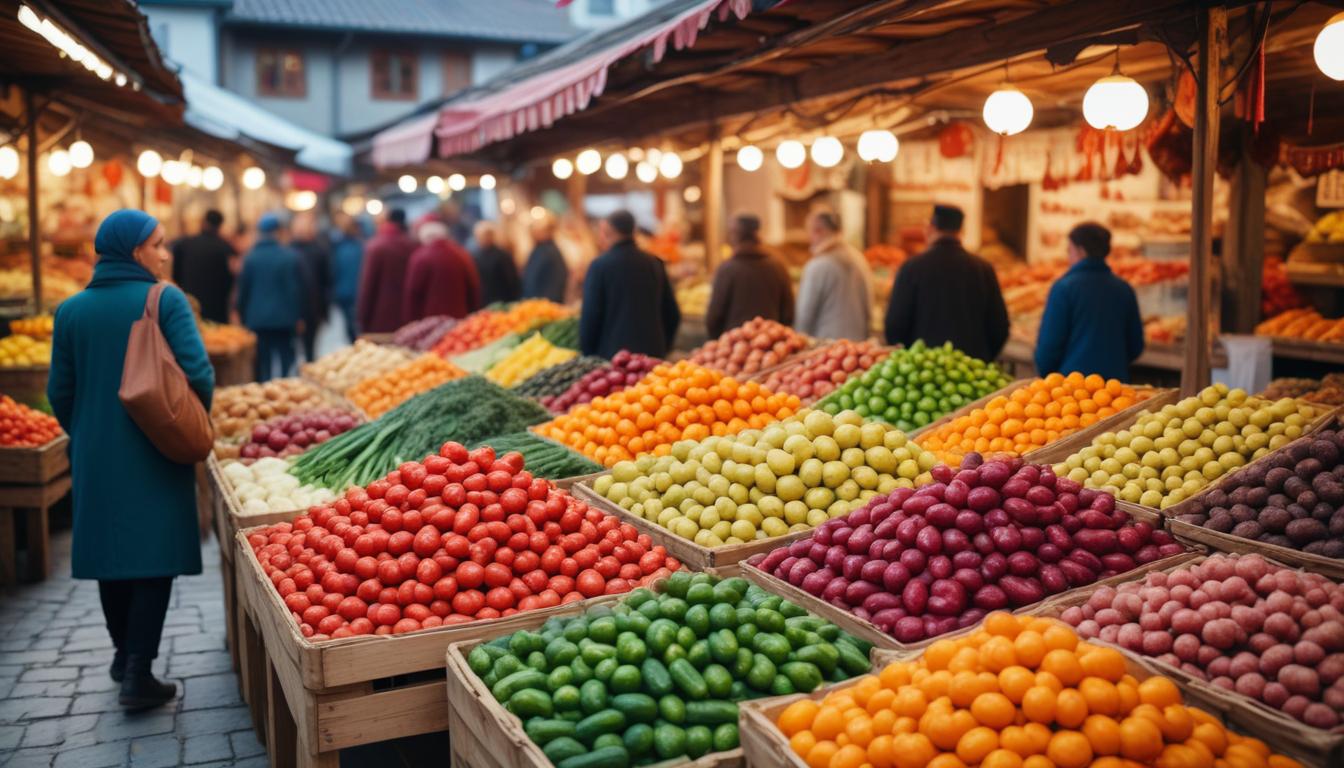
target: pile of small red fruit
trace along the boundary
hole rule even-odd
[[[348,412],[335,409],[319,409],[294,412],[254,426],[248,443],[241,447],[239,455],[241,459],[254,459],[266,457],[279,457],[284,458],[300,454],[313,446],[324,442],[356,426],[357,419]]]
[[[849,340],[839,340],[814,352],[810,352],[792,363],[766,376],[761,385],[773,392],[796,395],[806,402],[817,400],[829,394],[842,383],[852,376],[864,372],[888,355],[879,345],[869,341],[856,342]]]
[[[255,556],[307,637],[317,640],[369,634],[397,634],[445,625],[496,618],[602,595],[624,593],[678,570],[680,563],[632,526],[589,506],[524,470],[523,456],[515,452],[498,457],[489,446],[470,451],[451,441],[421,462],[408,462],[366,488],[351,489],[339,500],[248,536]]]
[[[808,346],[808,339],[790,328],[777,322],[756,317],[697,348],[689,357],[690,362],[709,367],[732,376],[749,375],[777,365]]]
[[[541,398],[541,404],[553,413],[564,413],[576,405],[585,404],[598,397],[603,397],[621,391],[639,381],[663,361],[643,354],[621,350],[612,357],[611,364],[587,373],[560,395]]]

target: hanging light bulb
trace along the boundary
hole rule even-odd
[[[630,147],[625,153],[630,160],[637,162],[645,158],[645,152],[643,148],[639,147]]]
[[[47,164],[49,170],[54,176],[61,177],[70,173],[72,166],[69,155],[65,150],[57,149],[51,152],[48,156]]]
[[[491,174],[483,174],[479,179],[478,186],[484,190],[493,190],[496,186],[496,178]]]
[[[1006,83],[989,95],[984,105],[982,115],[985,123],[991,131],[1003,136],[1011,136],[1023,132],[1030,124],[1034,114],[1034,108],[1029,98],[1016,88]]]
[[[822,136],[815,141],[811,147],[810,155],[814,163],[824,168],[830,168],[838,165],[843,157],[844,151],[843,145],[837,138],[830,136]]]
[[[244,170],[241,178],[243,186],[251,190],[256,190],[261,188],[265,183],[266,179],[266,175],[263,169],[252,165]]]
[[[193,188],[200,188],[203,183],[203,168],[196,165],[190,165],[187,172],[186,183]]]
[[[1318,34],[1315,40],[1313,50],[1314,59],[1319,69],[1328,77],[1337,81],[1344,80],[1344,13],[1339,13],[1332,17]]]
[[[286,195],[285,202],[287,208],[297,211],[306,211],[314,208],[317,201],[317,196],[315,192],[311,190],[292,190]]]
[[[163,162],[161,156],[155,150],[143,150],[137,158],[137,170],[140,175],[146,178],[151,178],[157,176],[161,171]]]
[[[566,158],[561,157],[553,161],[552,168],[553,175],[560,180],[565,180],[571,177],[574,171],[574,166],[573,162]]]
[[[167,183],[174,186],[180,185],[186,181],[189,168],[186,163],[176,160],[168,160],[163,163],[161,174],[161,178]]]
[[[860,158],[866,162],[891,162],[895,157],[899,148],[899,142],[893,133],[884,129],[863,131],[858,141],[857,152]]]
[[[20,163],[18,152],[12,146],[4,146],[0,148],[0,179],[12,179],[18,174]]]
[[[620,180],[625,178],[629,171],[629,163],[626,157],[622,154],[613,154],[607,157],[604,167],[607,175],[614,180]]]
[[[374,198],[367,201],[365,205],[365,211],[372,216],[377,216],[382,213],[384,206],[381,200]]]
[[[794,140],[786,140],[776,147],[776,158],[780,165],[787,169],[795,169],[801,166],[807,157],[807,150],[801,142]]]
[[[674,152],[664,152],[659,159],[658,164],[658,169],[661,175],[668,179],[675,179],[680,175],[683,169],[683,162],[679,156]]]
[[[461,191],[465,189],[467,181],[465,176],[459,173],[455,173],[448,177],[447,182],[450,189],[454,191]]]
[[[696,185],[690,185],[683,190],[683,198],[687,204],[693,204],[699,201],[702,196],[702,191],[700,187]]]
[[[441,195],[446,188],[445,180],[440,176],[435,175],[427,178],[425,183],[425,187],[428,192],[437,195]]]
[[[654,147],[646,149],[644,154],[646,160],[656,167],[659,163],[663,154],[661,149]]]
[[[411,194],[417,189],[418,183],[414,176],[407,174],[399,177],[397,184],[400,191],[406,194]]]
[[[203,169],[202,176],[202,186],[209,191],[216,191],[222,187],[224,180],[224,175],[222,170],[216,166],[209,166]]]
[[[1131,130],[1143,122],[1147,115],[1149,104],[1147,92],[1138,82],[1124,75],[1116,74],[1099,79],[1086,92],[1083,102],[1083,114],[1088,124],[1099,130],[1110,129],[1121,131]]]
[[[70,161],[73,167],[78,168],[86,168],[90,166],[94,159],[94,151],[91,145],[87,142],[81,139],[71,144],[68,150]]]
[[[578,171],[585,176],[593,174],[602,167],[602,158],[600,153],[594,149],[586,149],[579,153],[576,159],[575,165]]]
[[[753,172],[757,170],[762,166],[763,160],[763,152],[757,147],[753,145],[745,145],[738,150],[736,154],[736,162],[739,167],[745,171],[749,172]]]
[[[635,169],[635,174],[638,180],[646,184],[653,183],[656,179],[658,174],[658,170],[656,166],[648,160],[637,162]]]

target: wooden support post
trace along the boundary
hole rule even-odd
[[[1252,159],[1249,149],[1253,139],[1249,127],[1242,130],[1239,163],[1231,181],[1228,222],[1225,233],[1223,252],[1223,328],[1236,333],[1252,333],[1259,319],[1261,295],[1261,280],[1264,256],[1265,196],[1267,170]]]
[[[27,196],[29,225],[28,230],[29,249],[32,285],[35,313],[40,315],[43,310],[40,234],[40,216],[38,207],[38,113],[32,89],[24,89],[25,111],[28,121],[27,152]]]
[[[724,160],[721,140],[716,134],[710,141],[707,151],[702,159],[702,168],[701,177],[703,186],[702,195],[706,269],[711,273],[720,261],[722,245],[724,238]]]
[[[1200,37],[1196,77],[1198,85],[1193,145],[1191,262],[1189,276],[1186,345],[1181,382],[1183,395],[1192,395],[1209,384],[1211,377],[1211,282],[1213,211],[1213,177],[1216,170],[1219,124],[1220,63],[1226,44],[1227,21],[1225,8],[1215,7],[1199,11]]]
[[[566,194],[571,213],[582,220],[586,220],[586,210],[585,201],[587,184],[585,175],[574,170],[567,181],[566,188]]]

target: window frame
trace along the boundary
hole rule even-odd
[[[370,52],[369,76],[371,99],[378,101],[393,101],[416,102],[419,97],[420,73],[418,52],[404,52],[385,49],[376,49]],[[383,63],[384,67],[391,67],[393,60],[409,60],[411,92],[398,92],[384,89],[379,77],[379,62]],[[391,78],[387,78],[389,85]]]
[[[307,80],[306,57],[301,49],[271,46],[265,46],[256,48],[255,55],[256,83],[257,93],[260,97],[283,99],[305,99],[307,95]],[[273,88],[268,84],[264,73],[263,58],[268,55],[272,56],[280,69],[279,88]],[[298,81],[294,89],[289,88],[285,75],[284,63],[287,56],[293,56],[299,62]]]

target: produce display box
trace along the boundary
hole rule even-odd
[[[1136,387],[1136,392],[1146,395],[1144,399],[1127,408],[1088,427],[1063,437],[1039,449],[1025,454],[1023,458],[1031,463],[1050,464],[1061,462],[1089,445],[1099,436],[1120,426],[1127,426],[1137,420],[1139,413],[1145,410],[1154,410],[1179,401],[1181,397],[1178,389],[1168,388]]]
[[[38,447],[0,447],[0,483],[11,483],[33,485],[46,483],[69,471],[70,466],[67,448],[69,443],[69,436],[61,435],[46,444]]]
[[[745,378],[745,380],[763,384],[766,378],[775,373],[796,367],[801,367],[808,364],[813,358],[823,352],[825,348],[833,344],[836,340],[826,339],[813,340],[813,344],[780,363],[760,371]],[[877,353],[882,356],[875,365],[880,364],[881,360],[902,347],[899,345],[881,346]],[[819,397],[803,401],[803,406],[810,406],[823,398]],[[861,375],[862,372],[857,372],[853,375]],[[837,388],[842,385],[836,384]]]
[[[632,513],[607,499],[593,489],[592,484],[594,479],[608,473],[600,473],[573,485],[570,490],[590,504],[632,525],[641,532],[648,534],[655,544],[663,545],[669,553],[690,569],[697,571],[734,565],[759,553],[765,553],[810,534],[810,530],[790,533],[782,536],[739,544],[708,548],[681,537],[667,529]]]
[[[231,386],[250,382],[255,379],[255,364],[256,342],[252,341],[234,350],[226,353],[209,355],[210,361],[215,370],[216,386]]]
[[[807,764],[793,752],[787,739],[774,723],[781,712],[794,702],[806,698],[819,701],[832,691],[853,686],[852,680],[810,693],[741,702],[740,733],[746,768],[808,768]],[[1201,691],[1178,684],[1186,704],[1204,709],[1244,735],[1250,735],[1261,739],[1277,750],[1306,761],[1311,761],[1287,734],[1257,731],[1235,720],[1232,703],[1221,697],[1214,698]],[[1161,673],[1147,661],[1121,649],[1130,673],[1141,680]],[[878,651],[874,653],[877,667],[908,658],[908,654],[889,651]]]
[[[966,634],[970,629],[959,630],[909,644],[900,642],[874,624],[857,616],[851,612],[812,595],[788,582],[747,563],[741,565],[741,575],[749,581],[768,591],[785,597],[811,612],[836,624],[849,633],[873,643],[877,647],[908,655],[919,651],[937,640]],[[1088,596],[1100,586],[1119,584],[1150,572],[1176,567],[1189,561],[1203,551],[1203,547],[1195,545],[1196,552],[1177,554],[1142,565],[1133,570],[1059,593],[1040,602],[1017,609],[1012,612],[1021,615],[1038,615],[1054,601],[1074,596]],[[1144,515],[1137,518],[1157,524],[1153,516]]]
[[[0,391],[11,395],[40,393],[45,394],[49,372],[49,366],[0,366]]]
[[[1344,725],[1328,731],[1314,728],[1260,702],[1223,689],[1199,679],[1180,669],[1153,658],[1130,651],[1116,644],[1094,639],[1088,642],[1112,647],[1141,659],[1145,665],[1176,681],[1182,689],[1197,692],[1202,697],[1223,702],[1226,721],[1246,733],[1253,733],[1271,743],[1275,743],[1261,734],[1282,734],[1280,750],[1297,752],[1314,765],[1344,765]],[[1051,599],[1038,614],[1057,619],[1067,607],[1084,605],[1091,593],[1076,590]],[[1198,555],[1183,562],[1175,563],[1157,570],[1167,573],[1202,563],[1208,556]],[[1113,586],[1138,580],[1147,574],[1131,573],[1123,581],[1113,582]],[[1283,567],[1293,567],[1266,557],[1271,564]]]
[[[517,614],[510,617],[441,627],[395,636],[363,636],[315,642],[305,638],[251,550],[247,535],[261,528],[247,528],[235,534],[235,558],[239,602],[247,620],[240,644],[244,660],[241,675],[255,717],[261,716],[259,731],[264,733],[273,765],[338,767],[341,749],[402,737],[444,731],[450,726],[444,667],[448,646],[456,642],[485,640],[542,623],[549,617],[584,610],[596,601],[612,600],[615,595]]]

